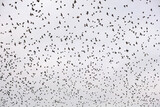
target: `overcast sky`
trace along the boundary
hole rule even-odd
[[[49,0],[0,0],[0,107],[160,107],[160,34],[160,0],[113,0],[65,0],[61,1]]]

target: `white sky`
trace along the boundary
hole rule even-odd
[[[68,0],[59,1],[51,0],[41,0],[38,2],[35,0],[25,0],[21,1],[1,0],[0,3],[0,107],[64,107],[122,107],[160,107],[160,82],[159,78],[160,74],[160,36],[159,38],[160,30],[160,13],[160,4],[159,0],[134,0],[134,3],[130,0],[107,0],[103,1],[91,0],[81,0],[77,1],[72,8],[74,1]],[[86,14],[88,10],[88,15]]]

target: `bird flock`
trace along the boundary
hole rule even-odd
[[[160,4],[159,0],[1,0],[0,3],[0,107],[160,107]]]

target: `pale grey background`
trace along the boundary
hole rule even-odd
[[[38,2],[35,0],[0,0],[0,107],[160,107],[160,55],[160,21],[160,0],[134,0],[134,3],[130,0],[107,0],[103,1],[91,0],[77,0],[73,7],[74,0],[56,0],[41,0]],[[31,12],[34,16],[29,16]],[[87,16],[87,11],[89,12]]]

